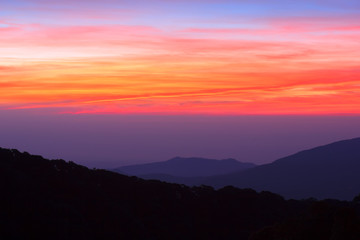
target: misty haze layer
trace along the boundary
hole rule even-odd
[[[0,113],[0,146],[8,148],[15,148],[35,154],[41,154],[49,158],[62,158],[93,167],[109,168],[132,164],[167,160],[176,156],[187,157],[200,157],[217,159],[234,158],[243,162],[253,162],[257,164],[267,163],[301,150],[348,138],[360,137],[360,116],[156,116],[134,115],[78,115],[56,114],[26,110],[20,111],[1,111]]]

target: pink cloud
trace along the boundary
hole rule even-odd
[[[116,21],[116,22],[128,20],[138,17],[141,12],[140,10],[128,9],[106,8],[97,8],[85,6],[84,7],[72,8],[68,5],[65,5],[65,7],[59,7],[61,8],[54,7],[54,4],[47,5],[19,7],[15,10],[20,14],[26,14],[29,12],[41,16],[41,20],[35,17],[31,20],[34,23],[42,22],[40,23],[46,23],[48,19],[53,22],[54,18],[58,19],[60,24],[67,24],[72,25],[74,22],[87,24],[90,21],[96,21],[101,23],[103,21]]]
[[[272,31],[268,29],[253,29],[247,28],[249,29],[243,28],[189,28],[181,31],[179,32],[188,33],[195,33],[214,34],[258,34],[271,33]]]
[[[181,31],[182,32],[187,33],[210,34],[216,36],[225,34],[230,35],[234,34],[237,35],[265,35],[267,36],[277,34],[302,34],[308,32],[335,31],[360,31],[360,26],[358,20],[360,16],[356,15],[348,15],[346,16],[321,16],[313,17],[315,16],[303,17],[276,17],[266,18],[248,19],[249,24],[253,25],[256,27],[242,28],[188,28]],[[230,20],[224,21],[227,22],[231,22]]]
[[[132,40],[141,39],[146,42],[146,37],[159,34],[160,31],[155,28],[148,26],[137,26],[115,25],[93,26],[47,26],[36,24],[23,24],[16,27],[0,29],[0,31],[6,32],[7,34],[0,35],[0,46],[19,46],[23,47],[36,46],[64,46],[82,48],[82,47],[92,45],[100,48],[105,45],[119,44],[123,42],[131,43]]]
[[[229,54],[235,51],[242,51],[243,57],[262,57],[276,59],[300,58],[316,53],[329,53],[328,49],[332,49],[334,44],[328,36],[330,34],[342,41],[345,47],[347,41],[353,41],[360,38],[357,32],[360,26],[354,23],[354,17],[336,17],[328,19],[321,17],[302,18],[295,17],[291,18],[279,18],[263,19],[263,23],[267,23],[268,27],[254,29],[238,28],[190,28],[179,31],[163,31],[151,26],[104,25],[94,26],[50,26],[35,24],[12,25],[6,28],[0,28],[0,31],[8,33],[0,35],[0,46],[7,47],[25,46],[73,47],[79,49],[86,47],[98,48],[100,53],[103,48],[115,48],[123,47],[142,50],[146,49],[156,55],[166,52],[170,54],[186,54],[190,57],[195,54]],[[352,36],[347,33],[342,35],[344,31],[351,32]],[[336,19],[345,20],[336,23]],[[346,47],[352,51],[353,46]],[[314,39],[318,43],[312,42]]]
[[[359,28],[358,20],[360,16],[357,14],[348,14],[350,15],[320,16],[314,16],[278,17],[259,19],[256,21],[267,23],[270,28],[281,29],[292,31],[304,32],[321,31],[327,31],[336,30],[349,31],[358,30]]]

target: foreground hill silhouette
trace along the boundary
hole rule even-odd
[[[227,175],[212,177],[203,181],[203,184],[219,187],[230,185],[242,188],[252,188],[256,190],[266,190],[280,194],[287,198],[292,198],[299,199],[313,197],[321,199],[332,198],[346,200],[351,200],[360,190],[360,138],[341,141],[307,150],[278,160],[270,164],[263,165],[244,171]]]
[[[359,206],[357,202],[324,201],[318,202],[313,200],[301,201],[286,201],[281,196],[267,192],[257,193],[253,190],[228,187],[217,190],[205,186],[189,188],[183,185],[171,184],[155,181],[148,181],[103,170],[92,170],[74,163],[61,160],[50,160],[13,150],[0,148],[0,239],[167,239],[249,239],[253,240],[268,239],[322,239],[344,240],[360,239]],[[360,195],[355,199],[360,200]]]

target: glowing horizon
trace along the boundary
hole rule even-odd
[[[353,1],[342,3],[338,1],[304,1],[300,3],[281,1],[274,3],[263,1],[174,1],[170,3],[163,0],[139,1],[69,1],[53,2],[38,0],[22,0],[4,4],[0,17],[0,109],[46,108],[59,113],[79,113],[102,114],[106,113],[147,114],[344,114],[360,114],[360,25],[358,21],[360,14],[360,3]]]

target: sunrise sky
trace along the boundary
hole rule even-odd
[[[241,0],[234,1],[206,0],[167,1],[163,0],[130,1],[122,0],[82,0],[78,1],[10,0],[0,2],[0,109],[36,108],[57,113],[98,113],[207,114],[349,114],[360,113],[360,2],[353,0],[348,1],[324,0],[287,1]]]
[[[63,158],[94,166],[111,166],[168,159],[175,156],[222,158],[232,157],[244,161],[264,163],[297,151],[338,140],[360,136],[360,1],[354,0],[141,0],[1,0],[0,8],[0,147],[16,148],[53,158]]]

